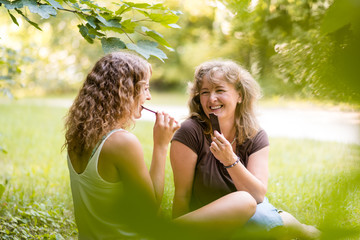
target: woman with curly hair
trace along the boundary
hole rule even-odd
[[[260,96],[260,87],[250,74],[235,62],[229,60],[207,61],[196,68],[194,82],[189,86],[190,94],[189,103],[190,117],[181,124],[181,128],[176,132],[172,140],[170,152],[170,157],[174,175],[175,191],[173,206],[173,217],[180,219],[198,209],[208,206],[237,192],[250,194],[257,204],[256,211],[253,216],[243,218],[243,221],[234,223],[232,210],[228,211],[229,215],[225,219],[226,224],[233,223],[239,228],[244,225],[254,225],[262,229],[269,230],[284,225],[299,237],[316,237],[320,233],[314,227],[301,224],[289,213],[279,211],[271,205],[265,195],[267,190],[268,176],[268,165],[269,143],[267,133],[260,127],[255,114],[255,107],[256,101]],[[220,126],[219,130],[214,130],[210,118],[211,114],[216,115]],[[229,207],[225,203],[212,208],[212,212],[223,211]]]
[[[126,52],[115,52],[105,56],[97,62],[87,77],[68,113],[65,125],[65,144],[68,154],[68,164],[74,207],[75,217],[79,233],[79,239],[119,239],[135,237],[136,235],[130,225],[138,219],[140,213],[145,217],[156,213],[156,208],[160,205],[164,189],[164,174],[168,145],[174,132],[179,128],[179,124],[167,114],[162,112],[156,112],[156,120],[153,130],[153,155],[149,172],[144,161],[143,150],[139,141],[135,135],[126,130],[136,119],[141,118],[142,104],[151,99],[149,88],[149,82],[152,72],[151,66],[147,61],[136,55]]]

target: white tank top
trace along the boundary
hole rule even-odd
[[[127,220],[122,218],[122,211],[127,207],[120,203],[123,195],[123,183],[121,182],[113,183],[105,181],[98,173],[98,161],[100,153],[104,143],[111,134],[117,131],[126,131],[122,129],[115,129],[102,138],[97,147],[95,147],[85,170],[79,174],[73,169],[69,155],[67,158],[70,177],[71,188],[74,206],[75,218],[79,233],[79,239],[131,239],[137,235],[129,230],[122,224]]]

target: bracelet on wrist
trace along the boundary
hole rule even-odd
[[[232,164],[227,166],[223,166],[226,168],[231,168],[238,164],[240,161],[240,157],[237,156],[237,160]]]

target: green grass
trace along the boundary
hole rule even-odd
[[[63,239],[76,238],[77,232],[74,219],[68,173],[65,153],[60,151],[64,140],[63,133],[63,118],[66,113],[65,108],[47,106],[23,100],[19,102],[4,101],[0,106],[0,146],[5,148],[8,153],[0,153],[0,194],[4,190],[0,202],[0,239],[7,239]],[[293,214],[302,222],[318,226],[335,239],[340,239],[336,234],[345,236],[354,230],[358,233],[360,226],[360,213],[359,166],[360,146],[318,141],[271,138],[270,163],[270,178],[267,196],[274,205]],[[152,122],[138,122],[133,130],[143,144],[147,165],[151,159],[152,143]],[[174,193],[173,178],[169,161],[166,170],[166,180],[165,193],[162,206],[162,214],[166,217],[170,217],[171,213],[172,198]],[[358,239],[357,235],[346,239]],[[168,99],[164,94],[161,99]]]

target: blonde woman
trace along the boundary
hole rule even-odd
[[[298,237],[318,237],[318,231],[313,227],[301,224],[289,213],[279,211],[265,198],[268,181],[268,165],[269,143],[267,133],[260,127],[254,111],[256,101],[260,95],[260,87],[250,74],[235,62],[227,60],[205,62],[197,67],[193,84],[189,87],[190,93],[189,105],[190,117],[181,124],[181,128],[176,132],[172,140],[170,155],[174,175],[175,193],[173,205],[173,217],[178,218],[210,205],[214,202],[236,192],[247,192],[255,199],[257,206],[255,214],[247,221],[238,224],[238,229],[244,225],[248,226],[253,225],[265,230],[270,230],[284,225],[293,231]],[[221,133],[213,130],[208,114],[214,114],[218,117]],[[228,210],[229,217],[227,220],[231,223],[232,213],[226,204],[218,204],[218,208],[212,207],[213,212]]]

